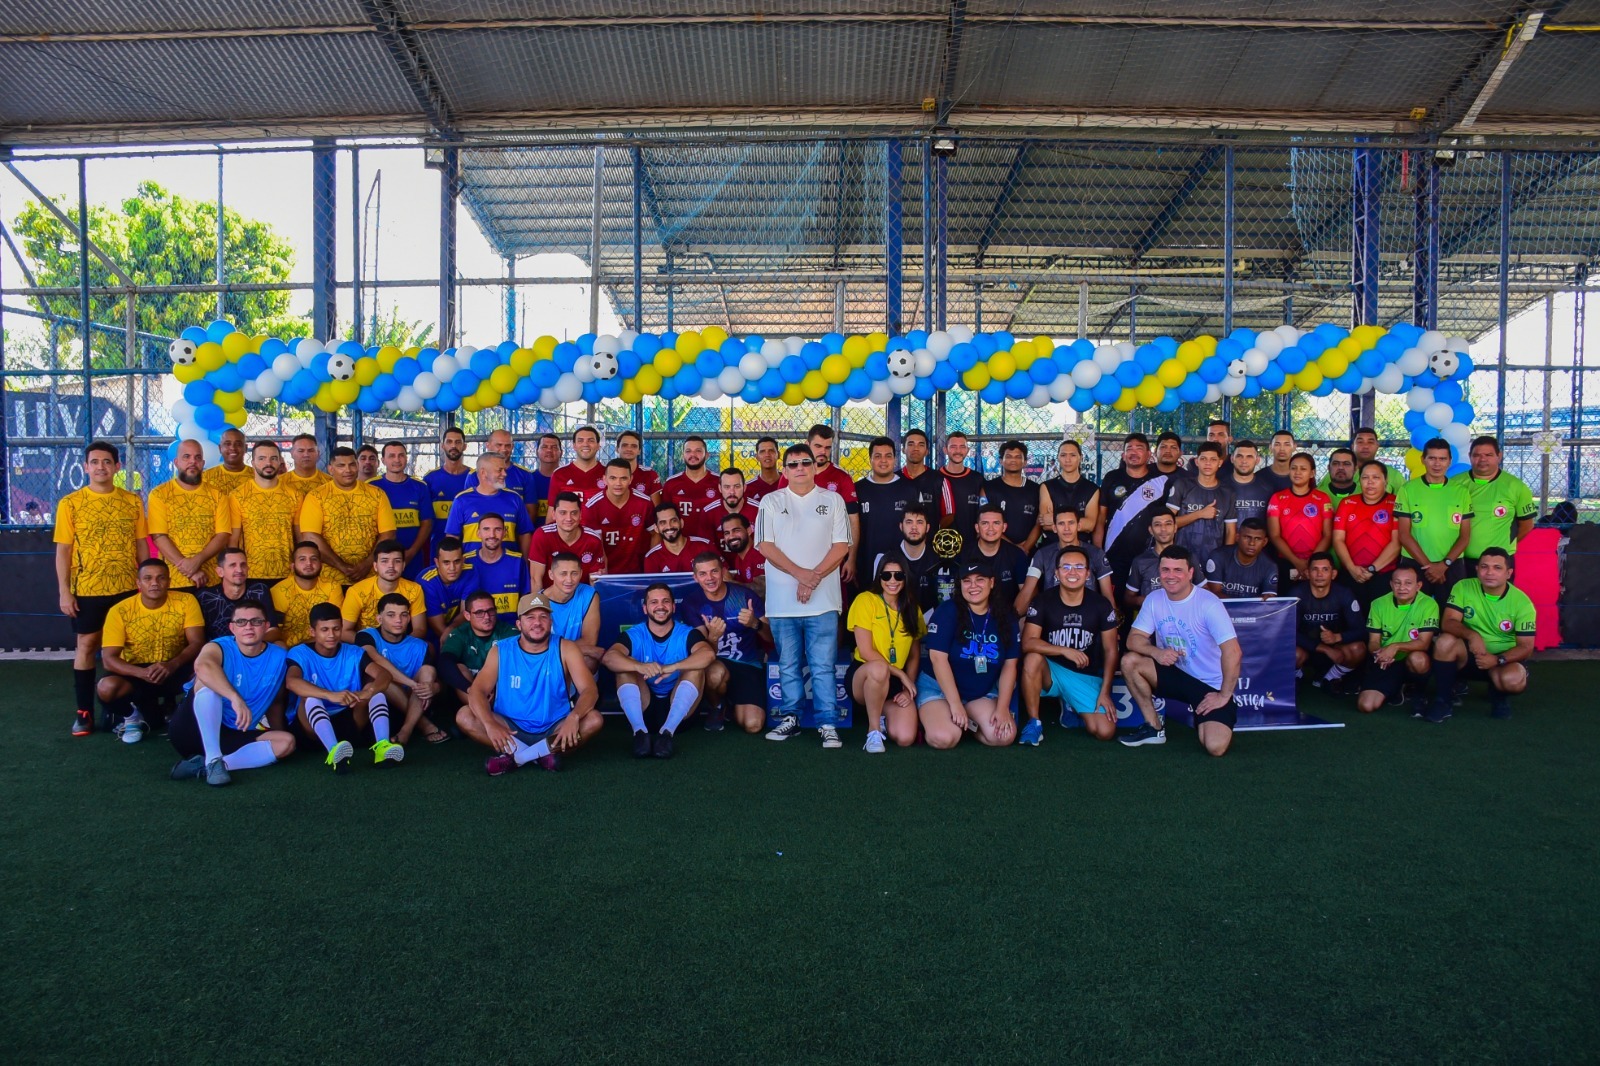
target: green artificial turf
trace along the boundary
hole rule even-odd
[[[1226,759],[1209,759],[1181,726],[1163,748],[1124,749],[1051,728],[1039,749],[861,752],[858,728],[839,752],[822,752],[813,735],[783,743],[685,728],[675,761],[634,763],[620,721],[557,776],[528,770],[490,781],[470,744],[412,745],[402,767],[336,778],[303,752],[288,765],[240,773],[226,790],[167,780],[173,753],[163,737],[129,749],[104,736],[70,738],[66,664],[5,664],[0,694],[4,878],[0,880],[0,1059],[18,1062],[1180,1062],[1579,1062],[1600,1049],[1596,890],[1600,727],[1593,709],[1600,667],[1547,663],[1511,722],[1490,721],[1477,691],[1444,727],[1312,701],[1306,708],[1348,722],[1342,731],[1242,735]]]

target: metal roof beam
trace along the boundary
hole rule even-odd
[[[361,7],[395,64],[397,71],[416,99],[422,113],[441,138],[448,140],[460,140],[455,119],[441,87],[422,52],[416,32],[401,17],[394,0],[360,0]]]
[[[998,232],[999,225],[1018,187],[1032,145],[1032,141],[1023,141],[1018,147],[1009,167],[1000,192],[993,205],[977,245],[976,266],[982,268],[988,250]]]
[[[1131,259],[1137,261],[1157,246],[1199,187],[1224,157],[1224,148],[1219,145],[1208,147],[1186,173],[1181,183],[1156,217],[1134,243]]]
[[[1512,188],[1510,201],[1513,217],[1517,209],[1552,191],[1577,172],[1596,161],[1594,157],[1577,154],[1560,155],[1551,168],[1535,176],[1521,189]],[[1497,225],[1501,206],[1497,203],[1486,208],[1448,239],[1441,239],[1440,259],[1449,259],[1466,248],[1484,232]]]
[[[945,42],[945,61],[939,99],[936,106],[934,126],[940,126],[947,122],[954,103],[956,77],[958,72],[967,14],[967,0],[952,0]]]
[[[1473,60],[1470,66],[1458,76],[1445,97],[1426,119],[1424,131],[1435,135],[1452,129],[1475,126],[1479,114],[1501,82],[1510,66],[1522,52],[1542,21],[1554,17],[1566,4],[1566,0],[1551,0],[1545,3],[1527,4],[1520,8],[1509,26],[1499,30],[1491,41]]]

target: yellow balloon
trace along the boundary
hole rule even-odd
[[[1047,356],[1053,353],[1055,345],[1054,339],[1050,337],[1042,335],[1037,335],[1032,340],[1032,346],[1037,356]]]
[[[1335,348],[1328,350],[1316,360],[1315,364],[1320,370],[1324,378],[1336,378],[1347,372],[1351,361],[1348,354]]]
[[[1134,390],[1125,388],[1119,397],[1113,404],[1115,410],[1123,412],[1128,412],[1133,410],[1137,404],[1137,398]]]
[[[1194,372],[1207,357],[1193,341],[1187,341],[1178,346],[1175,357],[1186,372]]]
[[[229,411],[224,414],[224,419],[227,424],[236,428],[242,428],[246,422],[247,416],[247,412],[241,408],[236,411]]]
[[[1353,335],[1343,340],[1330,351],[1336,351],[1345,355],[1348,361],[1352,361],[1360,356],[1366,350]]]
[[[483,380],[474,394],[473,398],[480,406],[485,408],[493,406],[499,403],[502,394],[493,387],[491,383]]]
[[[1187,378],[1188,372],[1176,358],[1172,358],[1165,361],[1159,366],[1155,376],[1160,385],[1166,388],[1176,388]]]
[[[503,365],[494,369],[491,373],[487,383],[492,384],[493,388],[497,393],[503,394],[513,391],[522,376],[511,366]]]
[[[553,337],[546,335],[537,338],[533,344],[532,349],[539,360],[550,358],[559,342]]]
[[[1357,339],[1363,351],[1369,350],[1386,335],[1386,331],[1381,327],[1374,325],[1363,325],[1354,328],[1351,332],[1351,337]]]
[[[334,396],[332,390],[333,386],[331,382],[324,382],[319,387],[317,392],[312,398],[313,405],[324,411],[334,411],[340,406],[339,402]]]
[[[1037,359],[1042,357],[1033,344],[1019,344],[1011,350],[1010,354],[1013,359],[1018,370],[1027,370]]]
[[[475,413],[481,410],[481,406],[474,397],[470,396],[462,399],[461,410],[471,413]]]
[[[655,370],[664,378],[673,376],[683,367],[684,361],[678,350],[664,348],[657,352],[652,364]]]
[[[173,364],[173,376],[180,382],[186,384],[201,379],[205,372],[198,364],[193,362],[185,364]]]
[[[685,359],[691,359],[702,351],[706,346],[700,334],[694,331],[686,331],[679,335],[675,347],[676,352]]]
[[[1324,377],[1323,373],[1316,364],[1308,364],[1305,368],[1290,377],[1297,388],[1303,391],[1310,391],[1320,386]]]
[[[1422,452],[1414,447],[1406,450],[1404,457],[1404,463],[1411,477],[1421,477],[1425,472]]]
[[[824,396],[830,383],[819,371],[812,371],[807,373],[800,384],[802,393],[807,400],[819,400]]]
[[[414,358],[422,351],[422,347],[413,345],[403,350],[403,356]]]
[[[253,335],[250,339],[248,351],[253,354],[259,354],[260,348],[269,338],[264,335]]]
[[[537,357],[531,348],[518,348],[512,354],[509,362],[509,366],[519,378],[528,375]],[[510,390],[503,389],[502,392]]]
[[[795,383],[786,385],[781,396],[782,401],[789,406],[797,406],[806,400],[801,384]]]
[[[979,363],[962,374],[962,383],[969,391],[976,392],[980,391],[990,383],[991,376],[985,364]]]
[[[1134,389],[1135,397],[1139,405],[1149,408],[1153,408],[1159,405],[1165,397],[1166,389],[1158,379],[1151,377],[1147,377]]]
[[[829,384],[842,384],[848,377],[853,367],[848,357],[842,354],[834,354],[824,358],[819,372],[824,381]]]
[[[851,335],[844,340],[842,347],[842,354],[850,363],[851,367],[859,367],[863,365],[867,356],[871,351],[866,338],[858,335]]]
[[[381,368],[377,359],[370,357],[364,357],[357,360],[355,366],[355,375],[354,379],[358,385],[364,386],[371,385],[380,374]]]
[[[208,372],[218,369],[226,363],[227,359],[221,346],[213,342],[207,342],[200,345],[196,351],[195,365],[201,368],[202,372]]]
[[[249,335],[236,331],[225,336],[220,346],[225,358],[229,361],[236,361],[244,354],[248,353],[250,340]]]
[[[888,338],[887,334],[878,330],[866,336],[869,352],[880,352],[886,350]]]
[[[1202,335],[1192,339],[1194,343],[1203,354],[1203,357],[1209,357],[1215,354],[1218,342],[1216,337],[1208,335]]]
[[[1009,352],[997,352],[987,361],[987,366],[990,377],[996,381],[1008,381],[1017,371],[1016,361]]]
[[[331,394],[340,406],[352,404],[358,397],[360,393],[360,386],[353,380],[331,382]]]
[[[639,390],[646,395],[654,395],[659,393],[663,383],[663,374],[658,364],[641,367],[634,380]]]
[[[703,348],[720,348],[721,344],[728,339],[728,333],[720,327],[712,326],[698,331]]]
[[[392,372],[397,361],[405,354],[398,347],[391,345],[385,345],[380,348],[376,355],[376,363],[380,371],[384,373]]]
[[[240,410],[244,407],[243,393],[238,391],[228,392],[217,391],[211,401],[225,412]]]
[[[1291,379],[1286,379],[1284,383],[1275,389],[1271,390],[1274,394],[1281,395],[1286,395],[1293,391],[1295,387],[1295,382]]]
[[[641,403],[644,395],[636,384],[632,380],[623,384],[619,397],[625,404],[634,405]]]

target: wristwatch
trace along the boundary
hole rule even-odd
[[[1366,571],[1370,574],[1375,574],[1378,572],[1376,567],[1369,563],[1366,567]]]
[[[1503,666],[1507,665],[1507,661],[1504,655],[1499,655],[1497,658],[1498,665]]]

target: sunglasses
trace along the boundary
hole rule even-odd
[[[906,575],[901,571],[883,571],[879,574],[881,579],[887,581],[903,581]]]
[[[792,469],[814,466],[814,460],[804,459],[802,460],[792,460],[784,463],[785,468]]]

